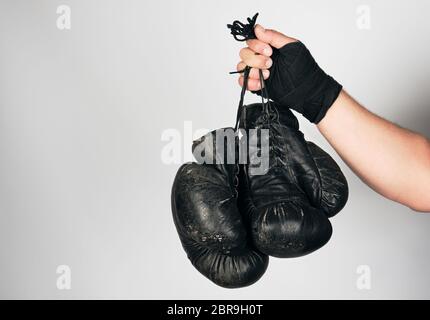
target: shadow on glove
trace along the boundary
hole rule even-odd
[[[253,175],[249,163],[261,153],[260,148],[249,149],[248,156],[248,164],[241,166],[239,196],[240,210],[246,212],[246,219],[250,229],[254,245],[263,253],[277,257],[296,257],[308,254],[320,248],[328,242],[332,233],[332,228],[328,218],[338,213],[345,206],[348,196],[348,190],[347,181],[335,161],[325,152],[313,143],[306,141],[300,131],[297,119],[288,108],[280,107],[273,103],[268,111],[263,111],[263,107],[260,103],[243,106],[240,118],[240,127],[247,130],[254,129],[269,129],[269,169],[265,175]]]
[[[244,287],[253,284],[265,273],[268,265],[268,257],[253,248],[243,221],[242,215],[237,205],[237,176],[238,166],[233,158],[233,164],[227,164],[227,152],[220,151],[215,147],[216,141],[216,130],[199,139],[193,143],[193,153],[199,157],[204,157],[206,161],[214,164],[186,163],[178,171],[172,189],[171,202],[174,221],[183,247],[192,263],[198,271],[218,285],[228,288]],[[225,144],[226,151],[232,152],[235,159],[236,151],[236,142]],[[223,158],[224,164],[218,163]],[[211,157],[214,161],[208,161]],[[214,153],[213,149],[219,151]]]

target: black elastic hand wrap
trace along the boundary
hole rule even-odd
[[[292,109],[302,114],[310,121],[317,124],[325,115],[338,96],[342,88],[340,84],[320,68],[305,45],[300,42],[292,42],[279,49],[273,48],[273,53],[271,57],[273,61],[273,65],[270,69],[270,76],[265,82],[268,94],[271,99],[281,105]],[[256,92],[256,94],[261,95],[261,91]]]

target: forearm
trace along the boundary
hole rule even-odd
[[[300,42],[274,30],[265,29],[258,25],[254,28],[256,39],[247,40],[248,47],[241,50],[240,55],[242,60],[237,67],[240,71],[246,66],[252,67],[247,89],[257,91],[261,89],[258,69],[263,69],[267,93],[273,101],[291,108],[300,113],[311,122],[318,123],[318,128],[343,159],[362,180],[382,195],[418,211],[430,211],[430,142],[418,134],[399,127],[369,112],[343,91],[338,95],[341,86],[318,67],[308,49]],[[238,81],[243,86],[243,75]]]
[[[403,204],[417,211],[430,211],[430,143],[426,138],[408,130],[399,127],[390,122],[385,120],[370,112],[363,107],[345,92],[343,91],[318,126],[320,131],[348,165],[362,180],[376,191],[386,197]]]

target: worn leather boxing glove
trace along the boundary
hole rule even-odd
[[[240,127],[245,128],[247,132],[251,129],[269,129],[269,165],[266,174],[253,174],[251,170],[255,159],[260,156],[263,141],[259,143],[257,148],[249,148],[247,164],[241,166],[240,175],[239,203],[242,211],[247,212],[246,219],[250,227],[252,239],[255,247],[265,254],[277,257],[296,257],[308,254],[321,247],[330,239],[332,232],[331,224],[328,219],[340,211],[344,206],[348,197],[348,190],[347,181],[335,161],[326,153],[316,145],[305,140],[303,135],[300,131],[297,119],[289,109],[272,103],[267,112],[263,111],[262,104],[252,104],[242,108],[240,119]]]
[[[270,76],[265,82],[268,94],[271,99],[283,107],[288,107],[297,111],[310,121],[314,123],[319,123],[323,118],[338,96],[342,88],[340,84],[320,68],[312,56],[310,52],[302,42],[298,41],[287,44],[279,49],[273,48],[273,53],[271,57],[273,61],[270,71]],[[255,91],[256,94],[261,94],[261,91]]]
[[[253,248],[237,205],[237,176],[238,166],[235,162],[236,143],[226,143],[225,147],[233,156],[233,163],[228,162],[227,153],[216,146],[216,130],[194,142],[193,147],[193,153],[199,157],[203,156],[207,163],[186,163],[178,171],[173,185],[171,198],[173,217],[183,247],[192,263],[198,271],[218,285],[229,288],[235,288],[250,285],[259,279],[264,273],[268,265],[268,257]]]

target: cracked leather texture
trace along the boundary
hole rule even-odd
[[[238,167],[236,164],[212,164],[186,163],[178,171],[173,185],[171,199],[174,222],[183,247],[189,259],[197,270],[216,284],[223,287],[230,288],[244,287],[252,284],[260,278],[266,270],[268,265],[268,256],[260,252],[253,247],[242,216],[242,212],[239,210],[234,183]],[[208,141],[207,136],[214,137],[215,131],[194,142],[193,150]],[[209,151],[205,148],[205,152]]]
[[[268,172],[263,175],[252,175],[249,165],[241,165],[240,176],[239,202],[241,210],[246,212],[246,219],[255,247],[263,253],[277,257],[296,257],[305,255],[318,249],[328,242],[332,234],[332,227],[328,218],[338,213],[345,206],[348,196],[348,186],[345,178],[337,164],[327,153],[311,142],[307,142],[299,128],[297,119],[289,109],[272,103],[273,114],[277,114],[279,121],[269,120],[263,112],[261,104],[253,104],[244,107],[240,119],[240,127],[246,129],[269,129],[270,154]],[[251,152],[258,152],[258,147],[255,151],[250,150],[248,156],[251,158],[257,156]]]

